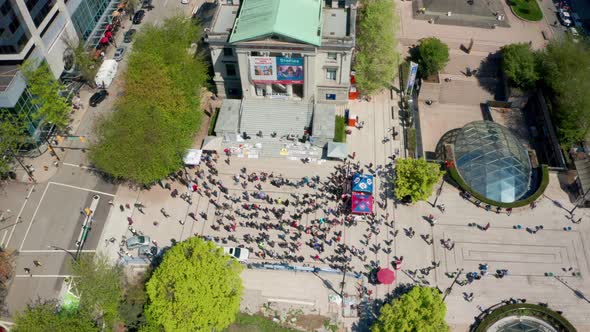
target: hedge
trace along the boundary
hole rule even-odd
[[[450,160],[446,163],[450,165],[447,169],[449,175],[461,188],[470,193],[473,197],[482,202],[496,207],[507,208],[514,208],[526,206],[537,200],[544,192],[549,183],[548,165],[541,165],[542,173],[542,179],[539,188],[530,196],[522,200],[509,203],[496,201],[489,199],[477,192],[467,185],[460,175],[456,168]]]
[[[566,319],[558,313],[548,308],[536,304],[522,303],[515,304],[508,304],[494,310],[486,316],[482,320],[472,332],[486,332],[494,323],[503,318],[510,316],[520,316],[524,315],[539,318],[551,325],[559,331],[568,332],[575,332],[577,331],[573,325]]]

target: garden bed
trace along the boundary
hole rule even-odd
[[[542,11],[539,5],[536,0],[509,0],[509,4],[512,11],[516,16],[524,20],[529,21],[541,21],[543,17]]]

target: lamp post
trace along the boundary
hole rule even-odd
[[[463,272],[463,268],[462,268],[458,271],[457,275],[450,286],[445,290],[444,295],[442,301],[444,302],[447,296],[451,293],[452,289],[452,288],[456,283],[459,277],[462,273]]]
[[[60,250],[65,252],[70,255],[73,259],[73,260],[77,260],[77,256],[73,254],[73,253],[63,248],[51,245],[48,245],[48,248],[51,249],[56,250]]]
[[[574,206],[571,210],[568,211],[570,215],[572,218],[573,220],[573,215],[574,211],[578,208],[578,203],[580,200],[580,199],[576,199]],[[584,194],[581,199],[583,203],[584,200],[587,195],[590,191],[590,188],[588,188]]]

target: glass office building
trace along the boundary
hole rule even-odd
[[[13,0],[0,0],[0,54],[19,54],[31,37],[31,34],[24,21]]]
[[[529,190],[531,182],[531,162],[527,151],[522,143],[506,128],[496,123],[489,121],[475,121],[464,126],[457,135],[454,144],[455,164],[460,175],[467,185],[477,192],[492,200],[502,202],[513,202],[523,198]]]
[[[72,15],[72,21],[79,36],[85,41],[91,36],[92,32],[99,21],[100,21],[101,17],[111,1],[107,0],[86,0],[81,2],[77,9]]]

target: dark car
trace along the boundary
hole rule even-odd
[[[148,11],[154,8],[152,4],[152,0],[143,0],[142,3],[142,8],[147,9]]]
[[[89,102],[90,106],[94,107],[96,106],[103,101],[104,101],[109,94],[108,93],[106,90],[102,89],[92,95]]]
[[[133,17],[133,21],[132,19],[133,24],[140,24],[142,21],[145,15],[145,11],[143,10],[138,10]]]
[[[132,42],[134,34],[136,33],[136,29],[131,29],[127,31],[124,36],[124,41],[125,43],[129,43]]]

